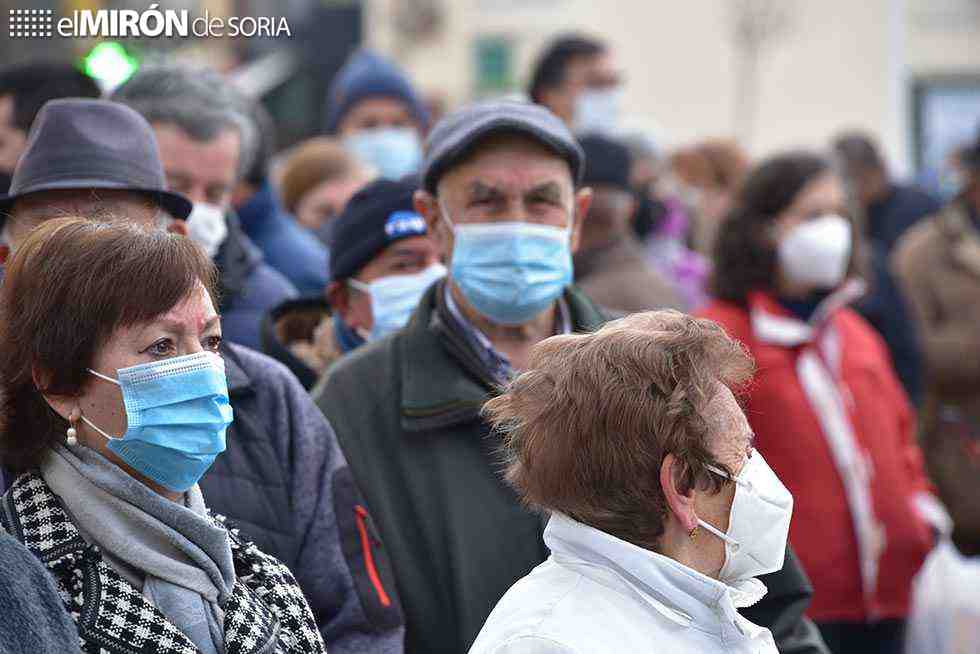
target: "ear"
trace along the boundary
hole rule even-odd
[[[325,289],[325,295],[334,313],[342,319],[345,319],[349,310],[349,292],[346,284],[336,281],[331,281]]]
[[[168,225],[167,230],[168,232],[178,234],[182,236],[188,236],[188,230],[187,225],[185,220],[175,219]]]
[[[425,219],[428,233],[435,243],[444,261],[449,261],[452,249],[452,237],[451,230],[442,217],[442,212],[437,198],[426,190],[417,190],[413,196],[413,202],[416,212]]]
[[[593,199],[593,190],[589,187],[580,189],[575,195],[574,202],[574,213],[570,244],[571,253],[577,252],[579,245],[582,225],[586,218]]]
[[[49,395],[44,393],[43,389],[47,387],[50,380],[50,373],[40,370],[36,365],[32,369],[32,380],[46,402],[56,413],[66,420],[78,404],[77,398],[73,397]]]
[[[664,458],[660,471],[660,485],[670,511],[686,532],[692,531],[697,525],[697,517],[694,506],[694,491],[693,487],[682,493],[678,486],[678,481],[682,472],[681,468],[682,464],[673,454],[667,454]]]

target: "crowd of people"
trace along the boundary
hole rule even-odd
[[[216,71],[175,63],[148,64],[108,95],[71,65],[33,63],[0,70],[0,371],[0,652],[173,653],[463,653],[732,652],[934,654],[973,652],[980,641],[980,287],[980,135],[955,153],[961,185],[945,199],[894,180],[872,135],[846,130],[821,150],[787,151],[754,162],[734,141],[716,138],[674,148],[622,127],[619,103],[624,82],[609,43],[571,33],[552,40],[534,64],[526,100],[484,100],[432,118],[410,78],[395,63],[372,51],[355,51],[330,85],[319,135],[284,150],[277,147],[272,116]]]

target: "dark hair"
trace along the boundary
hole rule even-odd
[[[228,129],[236,130],[240,137],[238,174],[243,177],[251,166],[258,146],[257,128],[252,119],[250,102],[232,83],[215,70],[172,62],[144,66],[113,93],[110,99],[128,105],[142,115],[151,125],[160,124],[176,126],[194,140],[201,143],[209,142]]]
[[[660,483],[660,468],[668,452],[679,460],[678,485],[685,491],[695,488],[717,493],[725,481],[707,470],[706,463],[728,469],[712,452],[712,443],[728,430],[711,407],[722,385],[741,392],[755,369],[750,355],[715,322],[669,310],[639,313],[608,323],[594,333],[554,336],[534,346],[527,370],[509,384],[504,393],[484,404],[484,415],[504,440],[507,456],[507,479],[529,505],[561,513],[641,547],[655,549],[663,533],[668,508]]]
[[[253,186],[261,186],[265,181],[268,175],[270,162],[277,149],[277,137],[275,124],[271,115],[261,102],[257,100],[250,100],[250,115],[257,131],[257,140],[255,153],[251,164],[244,176],[243,181]]]
[[[0,399],[0,462],[18,472],[37,466],[46,450],[63,438],[68,423],[49,407],[42,394],[69,397],[77,395],[90,379],[86,371],[98,350],[107,342],[116,328],[147,322],[171,309],[202,283],[214,299],[216,271],[205,251],[188,238],[158,230],[149,230],[121,220],[106,224],[75,217],[48,220],[30,233],[8,263],[0,292],[0,368],[3,372]]]
[[[824,158],[809,152],[801,151],[777,155],[764,161],[751,171],[741,184],[734,200],[733,207],[720,226],[713,253],[714,265],[709,285],[712,294],[719,299],[744,304],[749,290],[771,288],[776,270],[775,252],[767,236],[767,230],[781,212],[788,208],[803,188],[809,183],[830,170],[829,164]]]
[[[555,88],[563,83],[568,65],[575,58],[594,57],[606,51],[606,45],[598,40],[578,34],[567,34],[556,37],[542,53],[535,64],[529,85],[528,94],[532,101],[536,103],[541,103],[541,95],[546,90]]]
[[[0,72],[0,96],[12,95],[13,101],[12,125],[24,131],[28,131],[41,107],[49,100],[70,97],[97,98],[102,94],[96,82],[69,63],[47,62],[36,62],[5,67]]]
[[[849,131],[841,134],[833,140],[833,148],[835,155],[840,158],[848,171],[853,172],[861,170],[883,170],[885,166],[884,161],[872,137],[864,132],[856,131]]]

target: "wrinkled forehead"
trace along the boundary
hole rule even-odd
[[[443,175],[438,185],[439,194],[463,192],[478,185],[490,186],[505,192],[519,194],[546,183],[554,183],[570,194],[574,191],[572,170],[567,161],[553,150],[531,137],[515,133],[503,133],[489,136],[477,142],[466,156]]]
[[[65,189],[44,191],[30,194],[16,201],[11,211],[11,217],[18,221],[40,220],[73,215],[89,216],[96,220],[130,219],[149,222],[165,212],[150,195],[122,189]]]
[[[730,389],[719,382],[716,387],[716,391],[705,407],[706,415],[713,432],[710,448],[718,461],[737,471],[745,458],[747,450],[753,444],[754,436],[744,412]]]

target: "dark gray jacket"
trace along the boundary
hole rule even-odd
[[[80,651],[77,631],[58,594],[53,581],[45,568],[29,551],[0,529],[0,654],[34,654],[40,652],[76,653]]]
[[[208,507],[236,526],[265,553],[274,556],[292,570],[306,596],[331,654],[361,652],[396,653],[402,651],[403,626],[384,552],[330,426],[290,371],[269,357],[230,343],[223,350],[234,421],[227,433],[227,448],[200,482]],[[385,593],[379,593],[373,580],[377,576]]]
[[[483,403],[495,392],[495,382],[463,339],[447,326],[441,282],[429,289],[406,328],[385,339],[366,345],[338,361],[312,393],[332,424],[377,520],[383,540],[387,543],[405,613],[407,653],[462,653],[468,650],[490,612],[509,587],[547,557],[541,517],[524,509],[499,474],[499,447],[479,413]],[[783,570],[764,579],[771,592],[751,610],[750,619],[771,629],[782,651],[797,654],[822,654],[827,652],[813,624],[801,617],[813,591],[791,551]],[[582,293],[572,288],[565,294],[575,332],[594,329],[607,319]]]

